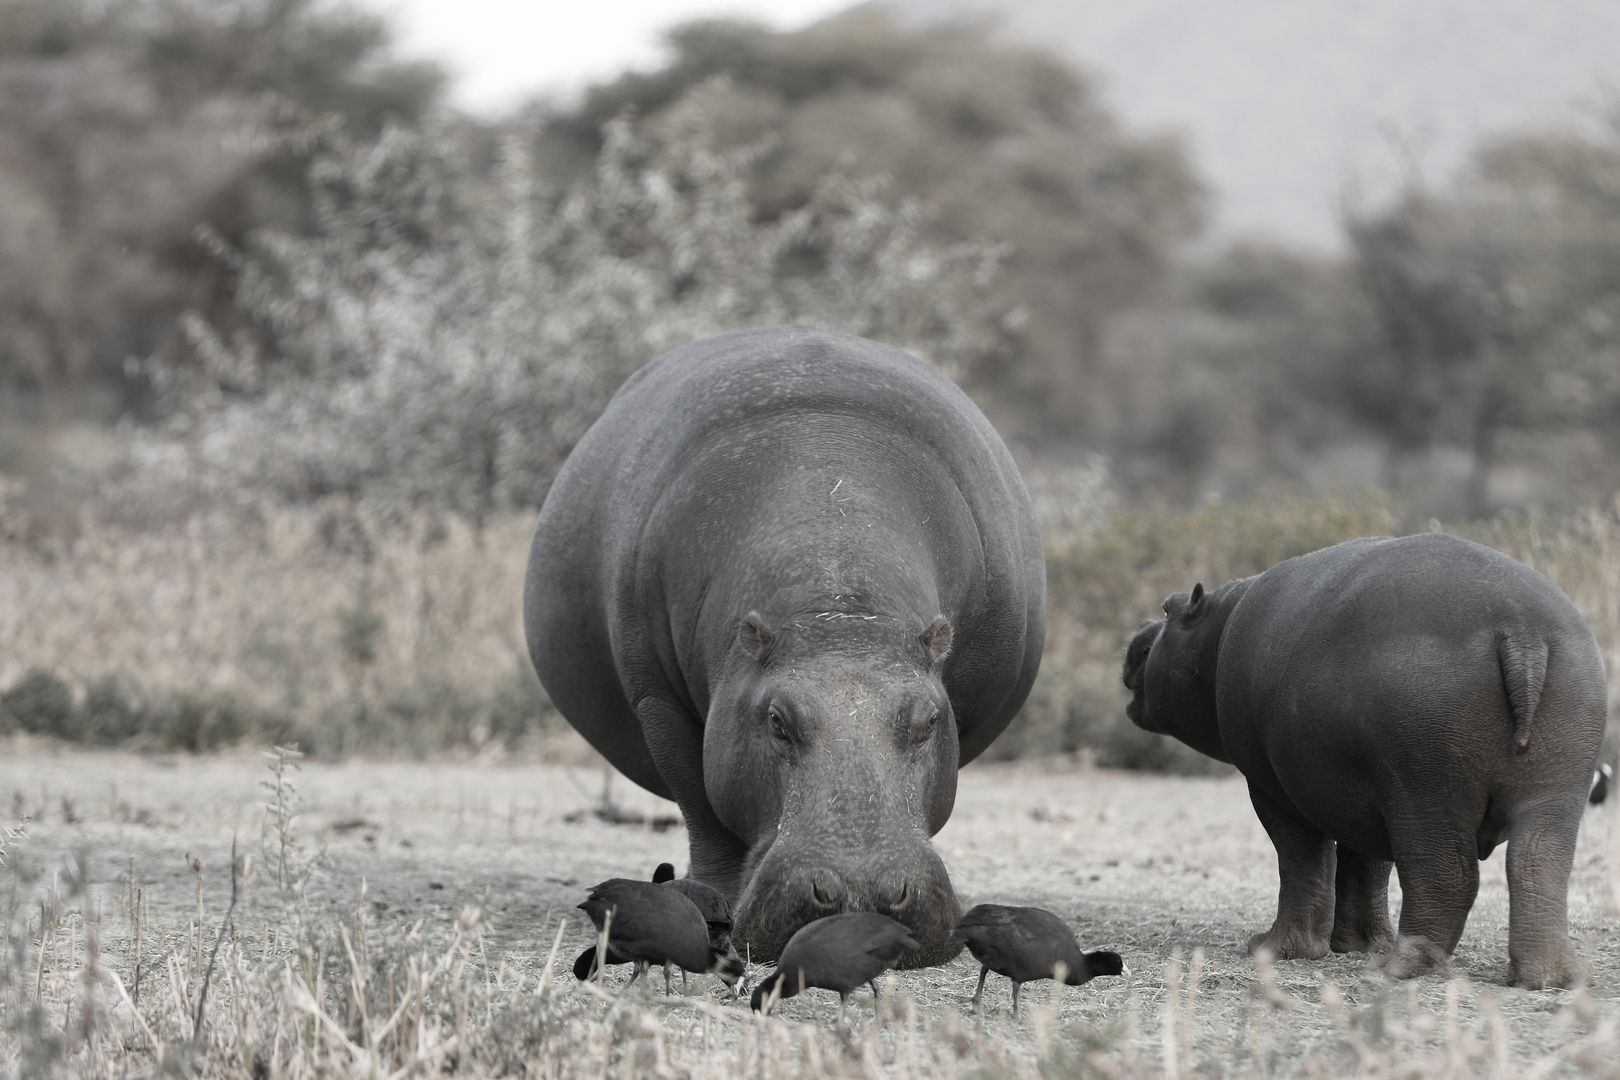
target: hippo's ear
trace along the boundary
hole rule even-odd
[[[738,633],[739,642],[745,652],[758,662],[763,664],[775,637],[757,611],[750,611],[741,622]]]
[[[920,636],[920,640],[929,659],[930,670],[937,668],[949,654],[953,639],[953,628],[945,615],[940,613]]]
[[[1202,616],[1207,605],[1207,594],[1201,582],[1195,584],[1190,596],[1188,604],[1182,616],[1182,621],[1187,624]]]

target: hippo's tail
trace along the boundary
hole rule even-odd
[[[1523,753],[1528,746],[1531,723],[1536,713],[1547,674],[1549,648],[1544,638],[1525,629],[1499,629],[1496,639],[1497,652],[1504,688],[1514,716],[1516,752]]]

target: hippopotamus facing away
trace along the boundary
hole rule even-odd
[[[1478,889],[1479,864],[1507,834],[1510,982],[1520,986],[1564,985],[1580,975],[1567,931],[1567,888],[1584,800],[1605,726],[1606,694],[1601,656],[1590,630],[1565,595],[1545,577],[1491,549],[1452,536],[1430,535],[1350,541],[1281,563],[1264,573],[1205,592],[1202,585],[1164,601],[1165,619],[1143,625],[1127,647],[1123,681],[1135,693],[1127,714],[1143,729],[1175,736],[1203,753],[1234,764],[1246,777],[1255,810],[1277,849],[1281,882],[1276,923],[1250,942],[1283,958],[1318,958],[1332,951],[1392,951],[1378,964],[1400,979],[1442,969],[1454,950]],[[1390,931],[1387,889],[1392,863],[1404,891],[1398,937]]]
[[[548,694],[569,722],[630,779],[681,806],[689,830],[691,877],[718,887],[734,900],[734,938],[758,960],[772,958],[801,925],[835,912],[872,909],[903,922],[921,944],[908,963],[938,964],[959,950],[948,941],[959,911],[947,874],[929,841],[953,810],[957,770],[1000,734],[1026,696],[1038,668],[1044,636],[1044,563],[1029,496],[1006,448],[979,410],[936,369],[902,352],[852,336],[792,326],[733,333],[687,345],[656,359],[626,382],[561,470],[541,509],[527,571],[524,612],[530,654]]]

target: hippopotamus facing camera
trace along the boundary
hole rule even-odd
[[[1175,736],[1202,752],[1235,765],[1245,775],[1256,812],[1277,849],[1281,884],[1275,925],[1250,943],[1283,958],[1318,958],[1332,951],[1392,950],[1376,965],[1397,978],[1443,969],[1457,944],[1478,889],[1480,861],[1507,835],[1510,982],[1520,986],[1564,985],[1581,976],[1568,936],[1567,893],[1578,828],[1605,725],[1606,695],[1602,661],[1592,634],[1566,596],[1551,581],[1498,552],[1456,537],[1434,535],[1355,540],[1280,563],[1264,573],[1206,592],[1201,585],[1165,600],[1165,619],[1143,625],[1127,647],[1123,681],[1135,693],[1127,713],[1141,728]],[[1387,889],[1392,864],[1403,891],[1398,937],[1390,929]]]
[[[541,509],[528,563],[524,607],[529,652],[548,694],[569,722],[632,781],[681,805],[689,832],[691,875],[733,899],[733,938],[757,960],[773,958],[800,926],[831,913],[874,910],[904,923],[921,946],[905,960],[915,967],[941,962],[959,951],[948,940],[960,912],[945,869],[929,841],[953,810],[957,770],[1000,734],[1028,693],[1039,663],[1044,635],[1044,564],[1030,500],[1008,451],[978,409],[936,369],[905,353],[855,337],[804,327],[781,327],[726,334],[666,353],[627,381],[560,471]]]

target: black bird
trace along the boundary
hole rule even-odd
[[[675,867],[669,863],[661,863],[656,867],[651,882],[680,891],[695,904],[707,923],[711,943],[718,951],[727,952],[731,947],[730,935],[733,923],[729,901],[720,891],[694,879],[679,879],[675,877]],[[594,943],[579,955],[574,964],[574,973],[580,981],[587,981],[595,974],[597,957]],[[607,964],[613,965],[633,962],[610,946]],[[683,969],[683,988],[686,983],[686,974]]]
[[[610,913],[608,960],[612,964],[618,956],[636,965],[627,988],[645,971],[647,964],[677,964],[683,971],[716,973],[728,985],[734,985],[746,967],[733,951],[715,949],[709,939],[708,928],[701,912],[683,893],[657,884],[629,879],[611,879],[592,888],[586,900],[578,906],[585,911],[600,932]],[[589,970],[589,962],[584,955],[575,964],[576,976],[582,964]],[[666,967],[666,994],[671,991],[669,975]]]
[[[733,924],[730,903],[723,893],[706,883],[690,878],[679,878],[663,882],[664,887],[679,891],[693,902],[703,916],[708,927],[711,941],[718,950],[730,947],[730,937]]]
[[[1614,776],[1613,768],[1608,763],[1602,763],[1594,772],[1592,784],[1589,794],[1589,803],[1594,805],[1604,803]]]
[[[794,996],[804,989],[814,987],[832,990],[840,994],[839,1023],[844,1024],[849,994],[862,983],[872,986],[875,1008],[878,994],[876,976],[895,966],[903,952],[920,947],[908,927],[887,916],[873,912],[847,912],[812,921],[795,932],[781,952],[775,971],[758,985],[751,998],[752,1009],[760,1012],[773,991],[780,999]]]
[[[1018,1018],[1020,989],[1023,982],[1052,978],[1059,963],[1066,967],[1065,984],[1078,986],[1099,975],[1118,975],[1128,970],[1117,953],[1101,951],[1083,954],[1071,929],[1058,916],[1039,908],[981,904],[968,911],[959,921],[949,940],[966,945],[982,967],[972,1009],[978,1012],[987,974],[992,970],[1012,980],[1013,1016]]]

